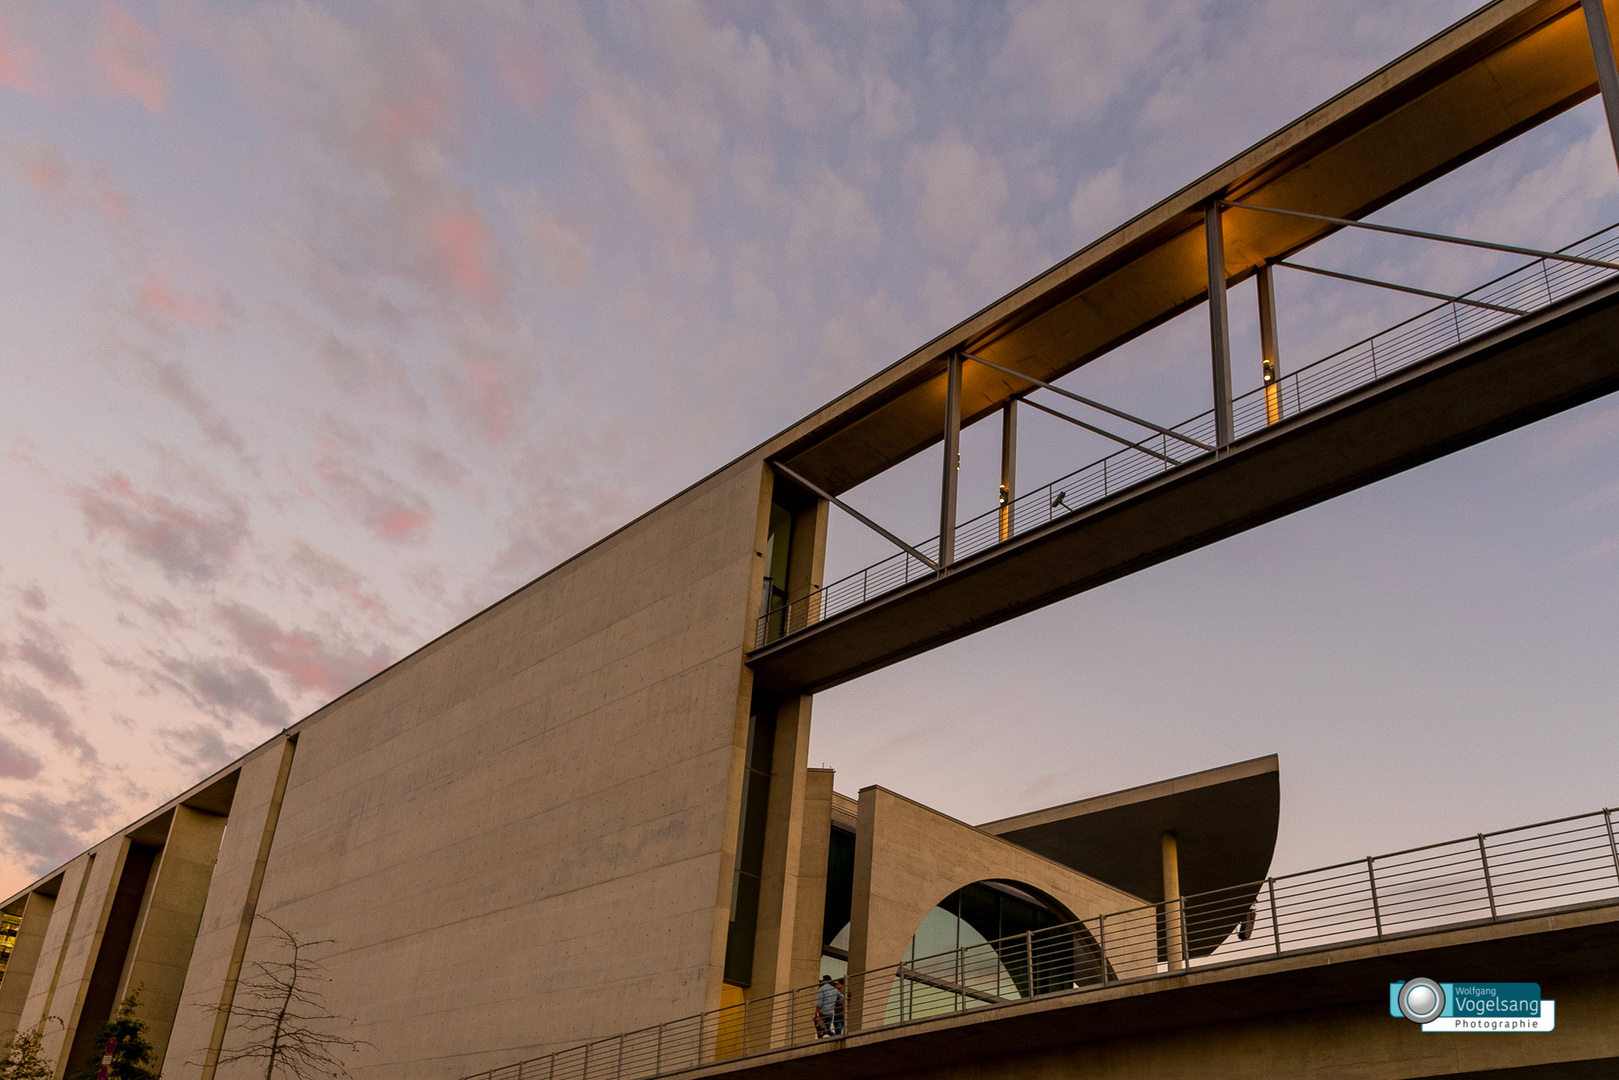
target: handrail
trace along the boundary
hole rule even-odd
[[[847,976],[847,1031],[880,1029],[978,1009],[1015,1009],[1033,999],[1059,994],[1082,995],[1113,984],[1180,976],[1186,969],[1252,963],[1283,955],[1530,915],[1567,907],[1619,904],[1619,845],[1614,838],[1611,808],[1315,868],[1004,937]],[[643,1080],[812,1043],[829,1036],[815,1020],[818,984],[597,1040],[462,1078],[476,1080]],[[1434,852],[1387,867],[1380,862]],[[1178,922],[1178,940],[1170,941],[1165,929]]]
[[[1618,275],[1619,229],[1619,222],[1498,276],[1450,301],[1443,302],[1234,399],[1234,437],[1241,439],[1285,418],[1300,416],[1375,381],[1524,316],[1508,311],[1536,312]],[[1104,456],[1015,499],[1007,506],[998,505],[956,527],[955,557],[958,562],[1050,524],[1100,500],[1118,495],[1171,470],[1207,457],[1205,450],[1178,459],[1171,451],[1170,435],[1158,434]],[[754,647],[759,648],[918,580],[937,578],[938,536],[914,545],[915,553],[898,553],[771,608],[757,619]],[[1213,409],[1168,428],[1177,442],[1205,443],[1213,437]],[[1477,242],[1469,245],[1501,250],[1504,246]],[[1002,533],[1003,513],[1009,527]]]

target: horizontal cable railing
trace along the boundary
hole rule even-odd
[[[1606,810],[1440,843],[1193,895],[984,942],[848,976],[843,1005],[819,984],[595,1041],[467,1077],[462,1080],[641,1080],[815,1042],[820,1039],[1057,994],[1080,994],[1122,981],[1174,976],[1188,969],[1256,961],[1280,955],[1581,905],[1619,903],[1619,854],[1611,810]]]
[[[1436,306],[1233,400],[1234,437],[1239,439],[1322,404],[1522,317],[1505,312],[1452,301]],[[1208,454],[1185,442],[1159,434],[1119,450],[957,526],[954,559],[963,560]],[[756,622],[756,649],[903,586],[938,575],[938,570],[903,551],[768,611]],[[1469,292],[1462,298],[1533,313],[1619,274],[1607,268],[1542,258],[1518,267]],[[1565,247],[1559,253],[1606,260],[1619,255],[1619,223]],[[1211,410],[1173,427],[1173,432],[1207,444],[1215,441],[1215,413]],[[936,562],[940,539],[935,536],[915,548]]]

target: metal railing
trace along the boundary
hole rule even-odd
[[[1234,438],[1241,439],[1287,417],[1293,417],[1523,316],[1451,301],[1442,303],[1233,400]],[[1003,507],[998,506],[956,527],[955,557],[958,562],[1207,455],[1187,443],[1159,434],[1117,451],[1020,496],[1012,502],[1008,534],[1002,532]],[[757,620],[755,646],[760,647],[910,583],[938,576],[938,571],[903,551],[768,611]],[[1616,276],[1614,270],[1541,258],[1520,266],[1462,295],[1466,299],[1533,313]],[[1560,249],[1559,253],[1607,260],[1619,254],[1619,223]],[[1169,429],[1201,442],[1214,441],[1215,417],[1212,409]],[[924,555],[937,560],[939,537],[915,545]]]
[[[964,947],[849,976],[843,1016],[849,1031],[867,1031],[971,1010],[1003,1006],[1054,994],[1083,994],[1118,982],[1175,976],[1187,969],[1253,962],[1287,954],[1576,906],[1619,903],[1619,854],[1611,810],[1606,810],[1420,847],[1189,896]],[[462,1078],[466,1080],[641,1080],[814,1042],[829,1035],[817,1018],[817,986],[811,986],[588,1043]]]

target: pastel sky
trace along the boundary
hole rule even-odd
[[[241,0],[0,0],[0,896],[94,842],[1466,14],[1469,0],[1062,0],[776,3]],[[1619,746],[1619,406],[1603,400],[821,695],[811,759],[839,769],[841,791],[878,782],[969,820],[982,820],[1256,755],[1283,755],[1282,870],[1614,804]],[[1598,104],[1590,102],[1382,213],[1380,220],[1552,248],[1619,221],[1619,171]],[[1200,308],[1068,381],[1163,422],[1207,407],[1206,316]],[[1288,278],[1281,283],[1284,365],[1299,366],[1417,310],[1389,293]],[[1481,254],[1351,236],[1323,244],[1317,261],[1437,288],[1466,288],[1511,265]],[[849,499],[915,540],[933,532],[937,452],[858,488]],[[1071,432],[1030,422],[1022,468],[1029,481],[1047,480],[1098,455]],[[966,434],[964,515],[994,502],[994,434],[985,424]],[[833,574],[887,554],[882,541],[839,519],[832,535]],[[1241,387],[1258,383],[1251,285],[1233,292]]]

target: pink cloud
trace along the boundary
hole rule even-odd
[[[460,359],[460,377],[447,377],[444,382],[444,397],[465,424],[492,446],[507,443],[516,423],[516,400],[519,390],[505,371],[494,363],[481,357],[463,354]]]
[[[493,232],[475,207],[464,210],[432,212],[428,215],[424,230],[433,250],[434,260],[440,276],[454,289],[487,309],[499,309],[505,302],[505,284],[495,265],[499,259]]]
[[[538,48],[530,41],[508,38],[499,42],[494,49],[494,57],[497,86],[505,97],[527,115],[537,118],[543,110],[549,87],[546,66]]]
[[[69,197],[72,177],[71,167],[59,148],[53,144],[45,143],[22,155],[19,161],[19,168],[23,177],[40,191],[58,203],[65,203]]]
[[[105,0],[101,9],[100,40],[94,56],[95,66],[103,91],[112,97],[131,96],[153,113],[164,111],[167,103],[168,80],[164,65],[163,42],[135,18],[119,0]]]
[[[340,560],[298,539],[294,545],[290,561],[302,579],[309,584],[330,589],[370,614],[389,617],[386,603],[373,592],[365,588],[365,583],[358,573]]]
[[[190,415],[208,439],[217,445],[234,451],[257,474],[257,468],[248,456],[245,441],[237,430],[195,383],[186,367],[179,360],[164,360],[146,350],[129,346],[128,351],[138,373],[155,389]]]
[[[422,541],[433,518],[433,508],[423,496],[379,470],[360,461],[353,440],[325,436],[315,441],[313,471],[337,498],[341,505],[356,515],[378,538],[395,543],[409,543]]]
[[[44,88],[36,75],[39,52],[31,46],[13,41],[7,28],[0,23],[0,85],[37,95],[44,94]]]
[[[188,509],[162,496],[138,492],[125,476],[117,474],[104,478],[95,487],[81,486],[74,493],[92,540],[107,535],[121,543],[130,553],[155,563],[170,581],[207,582],[223,574],[251,534],[246,510],[235,500],[218,496],[219,507],[211,514]]]
[[[91,201],[93,206],[111,224],[117,226],[126,223],[129,203],[128,197],[113,186],[109,177],[105,170],[97,170],[92,179]]]
[[[348,645],[334,647],[308,631],[282,629],[276,621],[264,613],[237,603],[220,604],[216,612],[239,644],[255,661],[283,675],[300,692],[317,692],[327,698],[335,698],[384,668],[388,662],[379,655],[368,655]]]
[[[388,140],[398,143],[411,144],[432,140],[441,134],[448,124],[453,110],[450,90],[443,80],[429,79],[415,86],[406,94],[382,107],[378,120],[378,128]]]
[[[223,329],[234,308],[227,294],[215,291],[211,296],[206,294],[208,287],[185,291],[171,280],[172,274],[162,267],[152,267],[144,276],[138,296],[138,305],[142,313],[162,323],[175,321],[203,329],[218,331]]]

